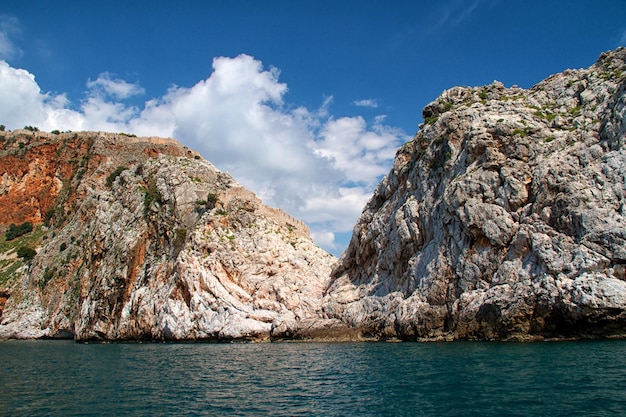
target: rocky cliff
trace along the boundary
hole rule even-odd
[[[280,211],[265,206],[251,193],[189,149],[172,140],[92,132],[51,134],[28,131],[0,132],[0,338],[73,337],[78,340],[119,340],[290,339],[294,338],[444,340],[462,339],[525,340],[558,337],[626,336],[626,48],[603,54],[593,67],[556,74],[528,90],[496,83],[478,88],[457,87],[446,91],[423,110],[424,122],[414,139],[398,149],[393,168],[379,185],[354,228],[351,243],[338,262],[313,244],[305,224]]]
[[[0,224],[4,233],[0,240],[0,338],[74,337],[78,340],[131,340],[268,339],[272,325],[316,317],[334,258],[315,246],[305,225],[282,211],[265,206],[254,195],[198,155],[173,140],[91,132],[53,134],[23,130],[0,133]]]
[[[505,87],[499,82],[480,88],[459,87],[448,90],[423,110],[424,122],[414,139],[398,150],[392,170],[379,185],[355,227],[351,242],[332,275],[332,282],[323,302],[326,316],[339,319],[366,335],[378,338],[424,339],[529,339],[545,337],[588,337],[626,334],[626,48],[602,54],[594,66],[583,70],[571,70],[552,76],[528,90]]]

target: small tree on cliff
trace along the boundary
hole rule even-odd
[[[33,229],[33,224],[30,222],[25,222],[18,226],[11,224],[9,228],[5,233],[5,239],[8,241],[12,240],[25,234],[30,233]]]

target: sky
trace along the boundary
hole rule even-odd
[[[112,131],[173,138],[194,149],[260,197],[265,204],[281,208],[306,222],[317,245],[338,256],[349,242],[353,226],[377,184],[391,168],[396,149],[415,135],[422,120],[421,109],[445,90],[457,85],[478,86],[497,81],[526,88],[553,74],[569,68],[585,68],[593,64],[602,52],[626,45],[626,0],[562,1],[541,0],[337,1],[189,1],[74,1],[0,0],[0,123],[10,130],[33,125],[44,131]]]

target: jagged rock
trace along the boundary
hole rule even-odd
[[[393,168],[379,185],[354,228],[351,243],[338,262],[314,245],[304,224],[279,210],[266,207],[252,194],[194,152],[171,140],[89,132],[54,135],[28,131],[0,132],[0,226],[29,221],[42,226],[10,242],[2,241],[0,260],[0,338],[74,337],[79,340],[317,339],[322,340],[411,339],[420,340],[487,339],[531,340],[546,337],[625,336],[626,316],[626,48],[604,54],[590,69],[564,71],[526,90],[497,83],[477,88],[456,87],[446,91],[423,111],[425,121],[414,139],[398,149]],[[19,245],[38,249],[31,261],[28,250],[17,256]]]
[[[3,206],[0,224],[47,221],[48,226],[42,226],[6,247],[0,278],[0,292],[3,296],[0,338],[73,337],[78,340],[130,340],[269,339],[273,323],[283,323],[287,317],[293,325],[316,316],[335,258],[318,248],[310,238],[307,226],[278,209],[266,207],[250,192],[195,153],[172,140],[87,132],[55,135],[38,132],[2,132],[3,155],[0,162],[4,168],[0,196]],[[22,242],[37,248],[37,254],[29,263],[15,257],[15,248]]]
[[[456,87],[446,91],[423,111],[425,123],[413,140],[400,148],[391,171],[381,182],[356,224],[350,245],[335,268],[323,305],[325,316],[343,321],[362,333],[381,338],[422,339],[532,339],[538,337],[626,335],[626,48],[602,54],[596,64],[585,70],[571,70],[552,76],[530,89],[506,88],[499,82],[480,88]]]

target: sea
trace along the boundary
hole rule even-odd
[[[77,343],[71,341],[0,341],[0,415],[5,416],[626,416],[626,340],[518,343],[470,342],[426,343],[320,343],[298,342],[264,343]]]

